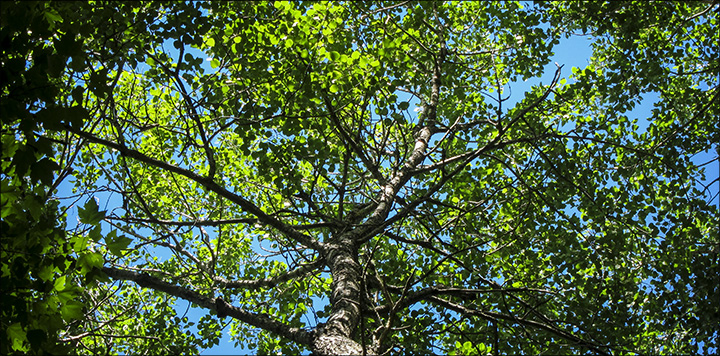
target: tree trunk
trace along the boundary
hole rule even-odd
[[[363,347],[352,339],[352,335],[356,329],[360,314],[360,285],[361,271],[357,258],[357,249],[354,242],[353,233],[349,232],[338,237],[337,240],[327,245],[325,257],[333,278],[331,296],[332,310],[326,325],[316,330],[316,335],[312,347],[314,353],[320,355],[363,355]]]

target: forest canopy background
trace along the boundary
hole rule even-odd
[[[261,353],[369,354],[398,353],[581,353],[604,354],[717,352],[720,320],[718,196],[719,88],[717,1],[677,2],[173,2],[15,2],[2,2],[0,38],[2,243],[0,261],[2,353],[194,353],[217,344],[224,329],[241,348]],[[582,69],[549,63],[556,45],[574,35],[591,40],[592,56]],[[192,320],[175,306],[180,298],[205,312]],[[639,105],[653,106],[644,117],[632,110]],[[526,92],[512,92],[527,80]],[[72,184],[70,195],[57,190]]]

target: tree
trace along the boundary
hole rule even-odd
[[[59,201],[52,196],[57,187],[70,172],[70,165],[60,170],[56,157],[59,146],[63,156],[68,152],[63,147],[53,143],[65,143],[48,134],[51,129],[61,128],[52,122],[53,117],[43,116],[39,122],[32,117],[41,107],[52,108],[59,96],[64,95],[62,77],[66,64],[71,57],[81,55],[81,48],[73,38],[79,34],[74,26],[79,25],[81,21],[63,23],[59,11],[68,10],[67,6],[57,9],[47,4],[25,2],[2,6],[0,40],[3,49],[0,74],[0,89],[2,96],[0,107],[2,154],[0,163],[2,183],[0,189],[2,196],[0,231],[2,269],[0,275],[2,294],[0,301],[0,317],[3,335],[0,353],[9,354],[13,351],[33,353],[66,353],[70,351],[67,344],[58,342],[59,332],[69,323],[82,317],[81,289],[77,282],[93,275],[93,265],[102,266],[102,256],[85,250],[86,236],[65,234],[65,211],[59,207]]]
[[[7,351],[47,350],[59,344],[80,353],[192,352],[217,344],[224,325],[240,345],[266,353],[364,354],[387,353],[685,353],[718,350],[720,312],[717,177],[705,177],[705,169],[718,162],[718,83],[716,2],[462,2],[282,2],[112,2],[3,5],[2,37],[3,87],[3,290],[6,278],[29,281],[6,291],[24,303],[46,303],[64,313],[49,329],[20,320],[19,307],[2,305]],[[73,194],[68,204],[79,204],[77,226],[55,225],[52,240],[73,248],[32,250],[43,261],[63,260],[40,271],[24,258],[28,251],[5,249],[24,238],[6,234],[6,228],[21,229],[23,194],[5,195],[41,186],[43,203],[63,198],[56,187],[72,176]],[[593,56],[585,69],[548,66],[555,44],[579,33],[593,39]],[[181,298],[208,313],[196,322],[178,314],[174,305]],[[646,97],[657,98],[650,116],[637,118],[631,110]],[[519,101],[511,89],[526,80],[536,81]],[[30,212],[31,221],[57,216],[58,203],[47,203],[48,216]],[[34,282],[51,296],[22,289]],[[68,300],[51,297],[67,289],[75,294]]]

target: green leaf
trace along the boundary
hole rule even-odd
[[[45,18],[51,26],[51,29],[54,28],[56,22],[62,22],[63,20],[62,18],[55,10],[51,9],[46,9],[43,14]]]
[[[107,245],[108,250],[114,255],[119,257],[123,256],[123,251],[127,249],[132,240],[124,235],[116,236],[116,231],[114,230],[105,237]]]
[[[101,230],[101,226],[98,224],[88,232],[88,237],[92,240],[96,242],[98,242],[102,239]]]
[[[61,276],[60,276],[55,280],[53,284],[54,286],[54,290],[61,291],[65,290],[66,286],[66,284],[67,276],[63,275]]]
[[[89,116],[86,109],[78,105],[68,108],[63,109],[60,113],[61,121],[68,123],[71,127],[76,128],[80,128],[85,120],[87,120]]]
[[[86,249],[89,241],[90,241],[90,236],[87,234],[83,234],[81,235],[76,235],[72,236],[70,240],[73,244],[73,250],[76,251],[82,251]]]
[[[24,330],[22,326],[19,322],[17,322],[7,327],[6,332],[11,342],[12,349],[16,351],[28,351],[24,343],[27,342],[26,332]]]
[[[81,302],[71,300],[61,306],[60,311],[62,317],[66,322],[70,322],[74,320],[78,320],[82,318],[84,314],[83,310],[84,306]]]
[[[34,181],[40,181],[42,184],[50,186],[53,183],[54,171],[60,168],[58,164],[49,158],[45,158],[41,160],[32,164],[30,171],[30,178]]]
[[[102,255],[98,253],[92,252],[83,253],[78,259],[77,263],[81,270],[82,274],[87,274],[94,269],[98,269],[102,267],[104,263],[104,259]]]
[[[105,218],[106,211],[99,211],[99,207],[95,199],[89,199],[82,208],[78,208],[78,216],[81,223],[89,224],[93,225],[97,224]]]

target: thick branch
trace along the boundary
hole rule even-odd
[[[311,347],[314,338],[312,333],[303,329],[294,327],[290,327],[283,323],[269,317],[269,315],[252,313],[240,308],[232,306],[220,298],[215,298],[216,311],[220,317],[229,316],[247,323],[254,326],[281,336],[294,342]]]
[[[101,270],[114,280],[130,280],[142,287],[151,289],[184,299],[207,309],[215,310],[214,300],[199,293],[188,289],[184,287],[173,284],[147,274],[113,267],[103,267]]]
[[[355,237],[361,243],[368,241],[373,236],[383,230],[376,228],[382,224],[383,228],[388,225],[382,223],[389,214],[392,204],[398,192],[412,176],[412,171],[424,160],[428,142],[433,133],[429,127],[423,127],[419,132],[413,152],[403,166],[384,187],[378,200],[378,204],[368,220],[363,225],[361,229]]]
[[[229,316],[254,326],[271,332],[298,343],[309,346],[312,346],[312,334],[305,330],[298,328],[293,328],[289,327],[285,324],[271,318],[267,315],[252,313],[240,308],[235,307],[229,304],[220,298],[213,299],[181,286],[178,286],[147,274],[130,271],[112,267],[103,267],[102,270],[110,277],[116,280],[127,280],[135,282],[142,287],[151,289],[184,299],[198,305],[203,308],[216,311],[219,317]]]
[[[427,146],[432,136],[437,130],[437,111],[441,86],[442,67],[447,51],[444,40],[440,45],[440,49],[435,59],[433,72],[430,102],[426,106],[425,113],[420,121],[418,130],[415,136],[415,145],[410,155],[401,169],[396,172],[390,180],[385,184],[378,200],[378,204],[371,216],[364,225],[361,233],[356,238],[360,239],[359,242],[365,242],[380,231],[377,228],[388,216],[394,200],[398,192],[412,176],[412,173],[425,158],[427,154]]]

